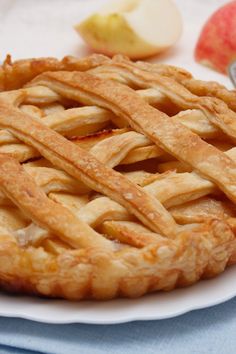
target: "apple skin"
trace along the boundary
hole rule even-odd
[[[163,47],[158,48],[150,45],[140,38],[137,37],[122,16],[118,14],[111,14],[104,16],[104,15],[95,14],[74,28],[78,31],[82,37],[94,50],[109,56],[113,56],[114,54],[121,53],[127,55],[132,59],[144,58],[155,54],[158,52],[163,50]]]
[[[226,74],[228,66],[232,61],[236,59],[236,1],[232,1],[217,10],[209,19],[204,26],[202,30],[198,41],[195,50],[195,60],[200,63],[220,72]]]

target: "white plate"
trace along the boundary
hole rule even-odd
[[[46,323],[56,324],[75,323],[104,324],[111,324],[122,323],[137,320],[159,320],[177,316],[192,310],[200,309],[212,306],[226,301],[236,296],[236,266],[232,266],[221,275],[213,279],[200,282],[188,288],[180,289],[165,293],[157,293],[148,295],[138,299],[120,299],[104,302],[87,301],[79,302],[72,302],[61,300],[52,300],[29,297],[11,296],[0,294],[0,315],[8,317],[19,317]]]

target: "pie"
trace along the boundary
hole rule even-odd
[[[61,61],[51,58],[25,60],[14,62],[8,56],[0,70],[0,288],[7,291],[70,299],[109,299],[117,297],[137,297],[149,292],[191,285],[201,279],[216,276],[236,261],[236,209],[236,93],[216,83],[196,80],[186,71],[169,65],[132,62],[122,55],[110,59],[101,55],[93,55],[83,59],[66,57]]]

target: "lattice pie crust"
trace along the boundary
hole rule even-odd
[[[82,59],[67,57],[61,61],[51,58],[25,60],[14,62],[8,57],[0,69],[0,283],[2,289],[18,292],[71,299],[93,298],[98,299],[108,299],[121,296],[134,297],[158,290],[170,290],[176,287],[190,285],[202,278],[208,278],[223,272],[226,266],[236,262],[235,221],[236,183],[236,93],[216,83],[195,80],[187,71],[167,65],[139,62],[133,63],[121,55],[110,59],[98,54]]]

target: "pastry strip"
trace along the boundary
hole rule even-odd
[[[25,114],[1,101],[0,104],[0,126],[9,130],[18,138],[36,148],[41,154],[55,165],[86,184],[93,189],[109,196],[127,208],[133,214],[152,230],[163,234],[167,236],[174,237],[176,225],[171,216],[161,204],[160,202],[127,179],[119,173],[105,166],[90,154],[47,127],[36,119]]]
[[[130,88],[116,82],[101,79],[87,73],[70,72],[44,73],[34,80],[33,84],[38,84],[47,86],[63,96],[77,100],[82,101],[87,104],[92,102],[102,107],[108,108],[116,114],[127,120],[132,128],[145,135],[164,150],[174,156],[178,159],[189,164],[200,173],[205,176],[218,185],[219,188],[232,200],[236,203],[236,164],[230,158],[213,146],[207,143],[180,123],[172,120],[165,114],[152,107],[146,103]],[[204,161],[201,156],[205,157]]]
[[[69,210],[49,199],[44,193],[36,184],[32,178],[27,174],[17,161],[5,155],[0,154],[0,181],[2,190],[13,202],[16,205],[38,225],[49,230],[63,240],[68,243],[73,247],[94,247],[94,245],[111,249],[113,248],[112,243],[101,236],[97,233],[85,223],[76,218]]]

